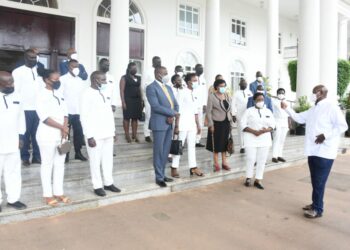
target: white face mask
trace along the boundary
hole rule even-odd
[[[316,102],[317,100],[317,95],[316,94],[312,94],[311,96],[311,100],[312,102]]]
[[[72,73],[76,76],[78,76],[80,72],[80,69],[78,68],[74,68],[72,71]]]
[[[258,109],[262,109],[264,106],[264,102],[258,102],[257,101],[256,106]]]
[[[71,56],[71,59],[76,60],[78,60],[78,54],[77,53],[73,53]]]
[[[258,90],[255,92],[264,94],[265,92],[262,90]]]
[[[283,94],[278,94],[277,96],[279,100],[281,100],[285,99],[285,95]]]
[[[167,75],[165,76],[163,76],[162,79],[162,83],[164,84],[168,84],[170,80],[169,76]]]
[[[193,89],[197,89],[199,86],[198,82],[196,81],[194,82],[192,82],[192,87]]]
[[[261,83],[263,82],[263,78],[261,77],[257,77],[257,81]]]

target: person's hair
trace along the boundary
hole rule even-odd
[[[175,68],[175,72],[178,72],[179,69],[182,69],[182,66],[181,65],[177,65]]]
[[[102,58],[99,62],[99,66],[100,66],[104,63],[110,61],[106,58]]]
[[[105,73],[101,71],[94,71],[90,76],[90,78],[91,82],[95,82],[97,80],[98,76],[103,75],[105,75]]]
[[[217,76],[216,74],[215,80],[217,80],[221,77],[224,77],[220,74],[218,74]]]
[[[262,73],[259,71],[256,72],[256,77],[258,77],[262,76]]]
[[[188,73],[187,75],[186,73],[185,80],[186,84],[187,83],[193,79],[191,78],[198,76],[194,73]]]
[[[243,83],[247,83],[245,79],[243,78],[241,78],[240,81],[239,85],[241,85]]]
[[[26,51],[25,49],[24,55],[27,55],[33,53],[34,54],[38,54],[33,50],[35,49],[27,49]]]
[[[256,93],[253,95],[253,100],[256,101],[256,100],[259,96],[263,96],[264,98],[264,94],[262,93],[258,93],[260,92]]]
[[[197,68],[202,67],[204,66],[201,64],[196,64],[195,67],[195,69],[199,69]]]
[[[80,63],[76,60],[75,59],[71,59],[68,63],[69,66],[74,63],[78,63],[78,64]]]
[[[224,82],[226,86],[226,81],[222,79],[219,79],[215,81],[213,85],[214,89],[217,90],[219,85],[223,84]]]
[[[176,74],[174,74],[171,78],[171,82],[174,83],[175,82],[177,78],[181,78],[180,75]]]
[[[257,90],[264,90],[264,86],[262,85],[258,85],[257,88]]]
[[[49,78],[52,74],[58,73],[58,72],[51,69],[43,69],[41,72],[41,76],[44,82],[45,82],[45,80]]]
[[[152,63],[153,62],[156,60],[160,60],[162,59],[158,56],[154,56],[152,59]]]
[[[278,92],[283,91],[285,94],[285,89],[284,88],[280,88],[276,90],[278,91],[275,93],[280,93]]]
[[[131,74],[130,73],[131,68],[135,66],[137,66],[135,62],[130,62],[127,67],[126,74],[127,75]]]
[[[163,70],[167,68],[163,66],[159,66],[155,68],[154,72],[155,74],[161,70]]]

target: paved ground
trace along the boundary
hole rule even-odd
[[[165,196],[120,204],[98,209],[69,214],[57,217],[40,219],[16,224],[0,226],[0,250],[43,249],[55,250],[66,249],[96,249],[100,250],[111,249],[245,249],[350,249],[350,156],[342,156],[336,161],[326,194],[326,209],[323,217],[316,220],[308,220],[302,217],[301,207],[310,202],[310,185],[308,181],[308,170],[306,166],[298,166],[271,172],[265,175],[265,191],[242,186],[242,179],[227,182],[203,188]]]

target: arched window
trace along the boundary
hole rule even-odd
[[[131,23],[138,24],[142,24],[144,23],[142,15],[140,11],[136,5],[133,1],[129,1],[129,22]],[[112,17],[111,16],[111,0],[103,0],[99,6],[97,15],[101,17],[108,18]]]
[[[184,73],[193,72],[194,70],[195,65],[198,64],[198,60],[197,57],[191,52],[188,51],[180,53],[180,54],[177,59],[177,65],[181,65],[184,69]]]
[[[231,88],[233,91],[237,91],[239,88],[239,83],[242,77],[243,78],[244,78],[246,73],[245,72],[245,68],[243,63],[239,60],[234,60],[231,67]]]
[[[7,0],[10,1],[16,2],[20,3],[29,4],[37,6],[52,8],[58,9],[58,5],[57,0]]]

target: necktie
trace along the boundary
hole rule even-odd
[[[166,88],[165,84],[162,84],[162,89],[168,100],[170,104],[172,109],[174,108],[174,105],[170,95],[167,88]]]

